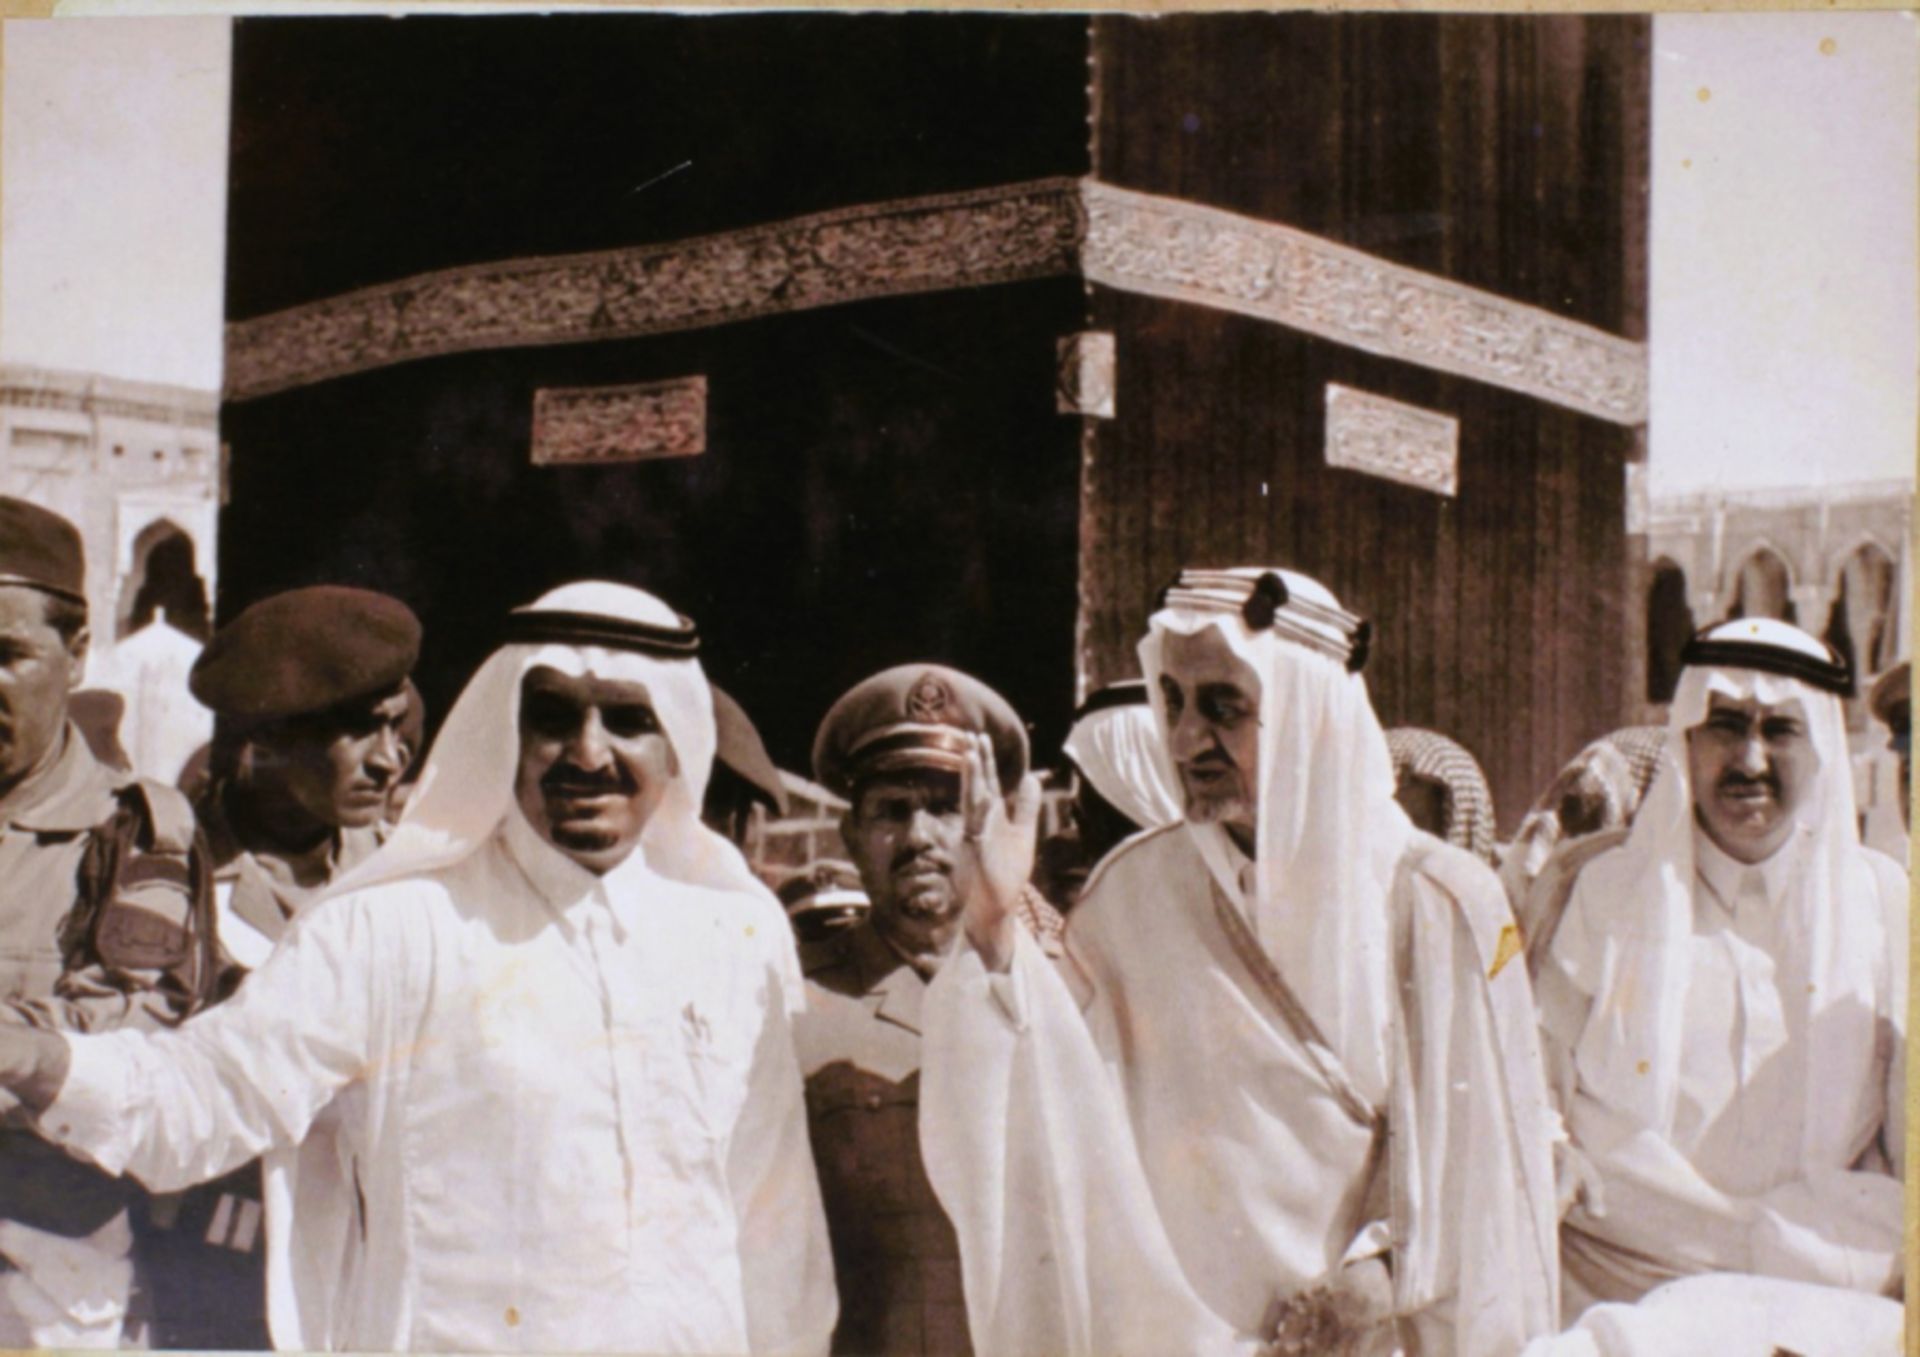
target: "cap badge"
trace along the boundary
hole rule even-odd
[[[919,677],[908,692],[905,702],[906,713],[912,719],[922,722],[935,722],[942,719],[954,702],[953,695],[948,686],[937,674],[929,671]]]

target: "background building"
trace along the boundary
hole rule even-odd
[[[124,750],[138,770],[170,781],[189,752],[211,733],[211,717],[184,692],[185,670],[209,633],[209,605],[214,585],[221,458],[215,393],[95,375],[0,365],[0,493],[33,500],[66,516],[80,528],[85,543],[91,640],[87,682],[119,693],[125,704],[119,735]]]
[[[81,528],[87,550],[89,603],[96,643],[106,655],[115,643],[150,622],[159,607],[175,627],[204,641],[213,582],[219,490],[218,398],[211,392],[83,374],[0,365],[0,493],[31,499],[65,515]]]

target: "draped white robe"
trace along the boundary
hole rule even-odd
[[[971,1327],[981,1354],[1220,1352],[1253,1348],[1275,1302],[1371,1252],[1390,1254],[1396,1311],[1432,1351],[1506,1357],[1553,1324],[1557,1303],[1550,1120],[1528,985],[1500,885],[1477,861],[1422,834],[1412,837],[1394,888],[1396,981],[1382,1087],[1355,1082],[1328,1047],[1300,1039],[1229,910],[1239,909],[1201,848],[1213,828],[1175,824],[1129,839],[1102,866],[1067,926],[1068,959],[1091,992],[1084,1010],[1062,975],[1022,936],[1008,974],[992,975],[964,944],[928,993],[921,1132],[929,1174],[960,1235]]]

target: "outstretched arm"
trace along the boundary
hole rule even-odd
[[[359,898],[349,897],[315,906],[231,1000],[170,1031],[68,1035],[0,1025],[0,1083],[39,1114],[41,1133],[113,1173],[130,1172],[153,1190],[174,1190],[216,1177],[275,1147],[295,1144],[336,1091],[371,1068],[376,1003],[383,989],[370,982],[370,971],[393,964],[394,938],[376,935],[378,918]]]

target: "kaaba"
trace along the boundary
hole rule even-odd
[[[286,587],[329,580],[392,591],[430,622],[419,682],[439,714],[495,640],[503,613],[563,579],[603,576],[652,589],[700,622],[708,672],[753,714],[777,763],[804,771],[814,726],[835,695],[877,668],[933,659],[982,676],[1008,695],[1048,757],[1081,694],[1138,672],[1133,649],[1157,594],[1181,566],[1274,563],[1318,576],[1374,627],[1367,679],[1384,722],[1445,731],[1479,757],[1507,829],[1573,749],[1628,720],[1644,668],[1630,605],[1647,587],[1627,526],[1627,469],[1644,455],[1649,26],[1647,17],[813,15],[237,20],[234,41],[222,432],[228,457],[217,616]]]

